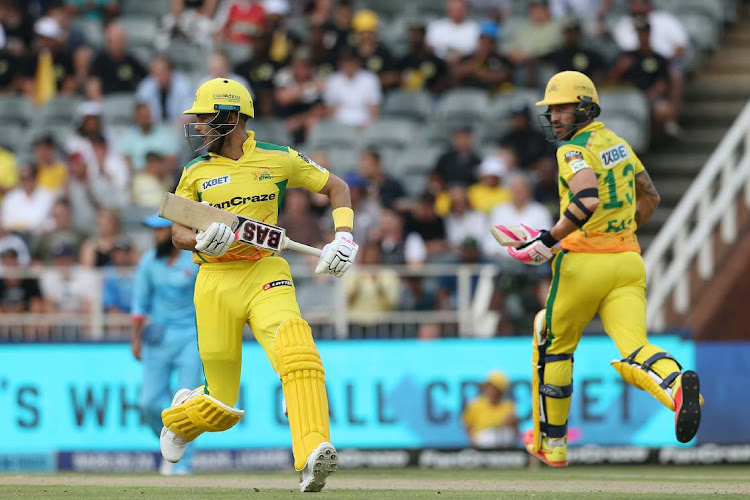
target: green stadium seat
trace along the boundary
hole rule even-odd
[[[400,149],[404,149],[414,142],[416,131],[416,126],[411,120],[395,118],[382,118],[370,126],[365,132],[363,139],[363,143],[368,147],[384,147]]]
[[[432,98],[428,92],[424,91],[416,91],[394,90],[386,95],[385,101],[382,110],[384,117],[399,117],[422,121],[426,120],[432,111],[433,104]]]
[[[357,148],[360,142],[361,136],[360,132],[354,127],[333,121],[322,121],[313,130],[308,138],[309,145],[315,149],[346,148]]]
[[[117,93],[104,96],[102,101],[103,115],[108,124],[129,125],[133,122],[134,111],[136,102],[134,94],[126,92],[121,93]]]

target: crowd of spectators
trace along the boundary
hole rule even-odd
[[[95,299],[89,269],[105,268],[104,308],[127,313],[127,280],[114,269],[135,263],[144,239],[137,237],[137,215],[154,210],[165,190],[173,190],[187,156],[180,129],[197,85],[210,78],[228,76],[249,86],[254,97],[257,120],[280,119],[292,144],[346,179],[351,188],[355,214],[355,237],[361,246],[360,264],[495,263],[512,274],[513,268],[485,231],[489,224],[522,222],[548,228],[558,211],[555,145],[546,141],[536,125],[536,112],[525,102],[515,102],[508,116],[497,117],[511,125],[480,143],[475,123],[457,123],[418,192],[392,168],[376,143],[360,152],[356,166],[331,163],[328,151],[305,149],[315,129],[326,120],[364,131],[381,118],[384,98],[394,91],[426,91],[434,102],[455,88],[475,88],[496,96],[522,86],[540,89],[551,72],[570,69],[586,73],[599,85],[630,83],[642,91],[651,106],[653,133],[676,134],[688,37],[675,16],[653,8],[649,0],[627,0],[628,14],[610,23],[613,0],[529,0],[525,21],[511,24],[512,1],[445,0],[443,16],[405,19],[406,33],[402,44],[385,43],[382,14],[349,0],[172,0],[152,39],[146,41],[153,56],[145,59],[131,38],[137,32],[122,14],[124,2],[113,0],[0,0],[0,98],[29,99],[39,114],[49,100],[67,96],[80,98],[66,128],[34,125],[29,150],[0,139],[0,265],[4,271],[40,263],[57,267],[43,280],[0,278],[0,312],[86,311]],[[404,278],[386,270],[372,275],[362,269],[346,287],[351,312],[448,309],[455,300],[455,283]],[[319,246],[330,238],[330,210],[317,194],[289,192],[279,221],[292,239]],[[209,54],[192,73],[176,62],[172,48],[181,43],[196,47],[195,54]],[[104,41],[98,49],[81,27],[95,22],[100,27]],[[602,53],[590,40],[614,40],[620,54]],[[542,272],[529,281],[535,298],[546,277]],[[107,107],[115,97],[126,95],[132,108]],[[301,301],[321,298],[300,288]],[[499,301],[514,289],[498,286]],[[113,111],[126,122],[113,123]]]

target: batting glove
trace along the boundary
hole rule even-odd
[[[358,246],[353,240],[352,233],[340,231],[336,232],[335,239],[324,247],[321,255],[315,270],[316,274],[329,274],[340,278],[350,267],[355,258],[358,251]]]
[[[199,232],[196,236],[196,241],[195,250],[214,257],[218,257],[224,254],[235,240],[235,235],[229,226],[223,223],[214,222],[204,231]]]
[[[550,260],[554,256],[552,248],[558,241],[547,231],[542,231],[531,241],[517,248],[508,247],[508,254],[513,258],[525,264],[534,265],[540,265]]]

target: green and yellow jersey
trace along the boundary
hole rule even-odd
[[[559,170],[560,214],[564,213],[570,203],[573,196],[568,186],[571,177],[584,168],[591,168],[597,176],[600,203],[590,220],[580,229],[561,240],[561,247],[566,250],[581,252],[612,253],[631,251],[641,252],[635,233],[636,229],[635,215],[636,203],[635,176],[646,169],[627,142],[608,129],[600,122],[593,122],[577,132],[570,141],[559,147],[557,151],[557,159]]]
[[[185,166],[175,194],[199,202],[205,201],[216,207],[256,220],[272,224],[277,222],[286,188],[302,187],[318,193],[328,181],[329,173],[326,169],[289,147],[255,141],[253,132],[248,132],[248,137],[243,146],[243,156],[236,161],[213,153],[196,158]],[[248,245],[236,243],[221,257],[213,257],[194,251],[194,261],[198,263],[209,262],[226,262],[242,260],[256,260],[273,254],[269,251],[261,250]]]

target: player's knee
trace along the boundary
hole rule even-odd
[[[323,373],[322,361],[314,342],[309,324],[302,318],[293,317],[283,321],[277,330],[275,344],[275,354],[278,371],[281,378],[296,371],[311,370]]]

